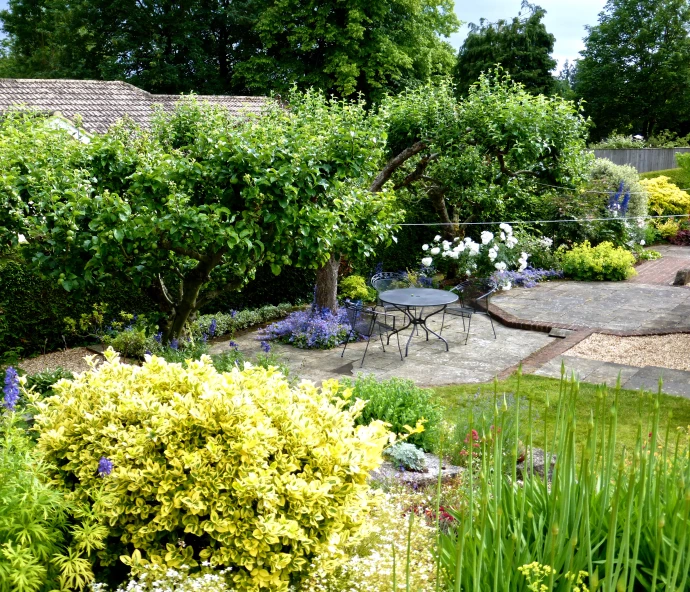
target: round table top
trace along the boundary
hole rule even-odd
[[[437,289],[425,288],[406,288],[402,289],[397,289],[381,292],[378,298],[383,302],[399,306],[416,306],[420,307],[429,306],[441,306],[451,304],[458,300],[458,295],[452,292]]]

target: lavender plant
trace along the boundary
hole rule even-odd
[[[549,269],[535,269],[530,266],[521,271],[511,271],[507,270],[494,272],[491,277],[496,286],[504,290],[508,290],[512,287],[518,287],[531,288],[536,286],[540,282],[552,279],[559,279],[563,278],[563,272],[559,270]]]
[[[339,308],[335,313],[326,308],[320,310],[313,308],[312,310],[298,311],[292,313],[285,319],[272,324],[258,332],[259,337],[266,341],[276,340],[303,349],[330,349],[344,342],[351,329],[345,309]]]

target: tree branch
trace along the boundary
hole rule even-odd
[[[514,178],[523,175],[538,176],[534,171],[524,170],[520,170],[513,172],[508,169],[505,164],[504,158],[504,154],[501,152],[497,152],[496,155],[502,173],[510,177]]]
[[[427,140],[422,140],[405,149],[390,160],[388,162],[377,176],[369,187],[369,191],[375,193],[380,191],[385,183],[390,179],[394,172],[408,160],[426,148],[427,144]]]
[[[170,241],[163,240],[160,244],[162,248],[173,252],[177,254],[185,256],[198,261],[203,261],[207,258],[202,255],[202,254],[190,249],[183,247],[173,246]]]
[[[423,177],[427,167],[434,160],[438,159],[440,153],[436,153],[425,156],[421,159],[414,171],[407,176],[404,180],[394,186],[394,189],[398,189],[407,186]]]
[[[236,280],[227,284],[223,287],[215,290],[210,291],[206,293],[201,297],[197,301],[197,309],[201,308],[217,297],[224,293],[233,291],[237,289],[242,286],[242,280]]]

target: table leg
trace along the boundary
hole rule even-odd
[[[430,328],[426,325],[426,321],[432,316],[440,313],[445,310],[446,306],[444,306],[438,310],[432,312],[425,317],[420,317],[420,323],[424,329],[427,333],[427,341],[428,339],[428,333],[430,332],[445,343],[446,347],[446,351],[449,351],[449,345],[447,341],[439,334],[435,332]]]

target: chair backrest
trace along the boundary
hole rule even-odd
[[[495,284],[490,279],[470,279],[454,287],[452,291],[457,292],[459,296],[461,305],[467,307],[471,308],[479,312],[488,312],[489,303],[491,295],[495,292],[496,288]]]
[[[374,325],[375,325],[377,314],[374,310],[352,302],[346,302],[345,307],[349,323],[351,326],[352,330],[361,335],[368,337],[372,335]]]
[[[399,272],[381,272],[372,276],[370,280],[371,285],[378,293],[385,291],[400,288],[405,288],[412,287],[412,284],[407,276],[407,274]]]

